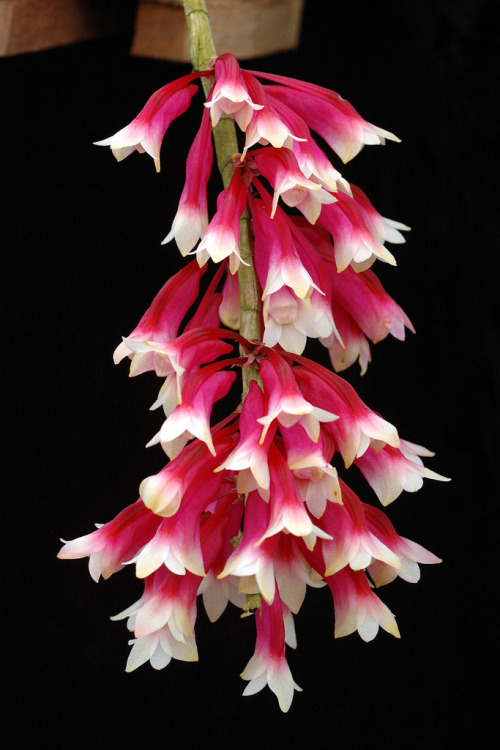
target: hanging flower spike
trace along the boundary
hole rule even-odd
[[[246,616],[255,611],[256,649],[241,676],[248,682],[243,695],[252,695],[268,684],[286,712],[297,689],[285,657],[285,646],[297,647],[293,616],[301,607],[308,587],[328,586],[333,597],[336,638],[357,631],[363,640],[372,641],[380,627],[399,638],[395,617],[373,590],[398,578],[414,583],[420,579],[420,565],[441,562],[434,554],[399,534],[381,510],[363,502],[338,475],[336,466],[342,458],[346,470],[354,463],[384,506],[404,491],[415,492],[426,478],[447,479],[424,467],[422,459],[433,455],[427,449],[400,439],[395,427],[369,408],[346,381],[302,354],[309,338],[318,338],[327,348],[334,368],[341,371],[358,359],[363,374],[370,359],[370,345],[390,335],[402,340],[412,323],[369,268],[377,259],[395,266],[396,262],[384,243],[404,243],[405,225],[382,216],[359,187],[348,184],[313,138],[314,131],[346,162],[366,144],[382,144],[396,136],[369,123],[338,94],[320,86],[277,75],[242,70],[232,54],[215,55],[203,0],[185,13],[192,35],[193,69],[207,68],[184,76],[155,92],[132,123],[98,145],[109,145],[119,162],[135,150],[151,155],[159,171],[161,143],[171,122],[189,108],[199,78],[206,78],[209,91],[198,131],[188,152],[184,186],[171,228],[162,245],[174,239],[182,255],[197,257],[163,286],[138,324],[114,351],[115,362],[130,358],[130,376],[150,371],[165,379],[153,408],[163,406],[165,421],[148,445],[159,443],[170,459],[165,467],[139,484],[140,499],[93,532],[63,544],[60,558],[89,557],[89,571],[96,582],[131,564],[145,585],[141,598],[112,619],[125,619],[133,636],[127,672],[148,661],[159,670],[173,659],[198,660],[195,632],[198,594],[211,621],[218,619],[230,601]],[[206,193],[213,162],[212,134],[225,187],[218,195],[215,214],[209,219]],[[215,403],[233,396],[232,386],[241,371],[242,397],[214,420]],[[199,291],[209,260],[219,264]],[[233,120],[246,135],[242,154]]]
[[[185,76],[163,87],[154,93],[136,118],[127,126],[108,138],[97,142],[93,145],[110,146],[117,161],[121,161],[136,150],[140,153],[148,153],[153,159],[158,173],[160,169],[160,148],[166,132],[172,121],[185,112],[199,87],[189,83],[207,73],[197,72]]]
[[[205,109],[199,130],[189,151],[186,164],[186,179],[179,203],[178,209],[173,221],[171,229],[161,244],[166,244],[175,238],[176,243],[182,255],[186,255],[190,252],[207,229],[208,223],[207,194],[207,185],[211,173],[213,160],[212,133],[209,118],[209,113]]]
[[[232,115],[241,129],[245,131],[254,111],[262,109],[263,105],[252,101],[251,96],[248,90],[239,65],[235,57],[229,53],[225,53],[217,58],[215,64],[215,83],[205,104],[209,110],[213,126],[215,127],[223,113]]]
[[[252,695],[260,691],[267,684],[276,695],[282,712],[287,712],[293,700],[294,690],[302,690],[293,680],[285,655],[285,631],[283,603],[276,596],[271,606],[263,600],[261,611],[256,611],[255,618],[257,635],[255,652],[240,676],[249,682],[243,693],[244,696]]]

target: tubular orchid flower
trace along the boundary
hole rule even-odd
[[[198,661],[198,653],[195,638],[191,636],[180,641],[174,637],[167,624],[155,632],[129,641],[132,647],[126,665],[126,672],[131,672],[148,661],[154,669],[160,670],[166,667],[170,662],[172,658],[183,661]],[[117,620],[122,619],[119,615],[110,619]],[[132,622],[129,629],[133,629]],[[133,621],[133,617],[129,619]]]
[[[330,205],[325,206],[321,212],[320,223],[333,237],[334,243],[335,261],[339,272],[343,271],[351,264],[358,270],[365,270],[377,259],[396,266],[396,261],[394,257],[369,231],[364,220],[363,215],[355,200],[339,190],[336,195],[337,201]]]
[[[311,514],[317,518],[321,518],[326,510],[327,501],[341,503],[342,499],[337,470],[330,464],[334,454],[333,443],[326,432],[321,432],[317,443],[313,442],[298,424],[281,430],[286,448],[286,458],[288,467],[292,470],[299,491]]]
[[[323,151],[315,142],[308,127],[302,118],[294,111],[277,99],[270,96],[270,100],[274,109],[285,123],[296,133],[301,136],[295,138],[291,147],[301,170],[305,177],[311,177],[319,182],[325,189],[335,191],[339,188],[351,195],[349,183],[345,180],[337,169],[332,164]]]
[[[207,229],[208,223],[207,194],[207,184],[211,173],[213,160],[212,135],[208,112],[207,110],[203,115],[200,128],[189,151],[186,164],[186,181],[180,199],[178,209],[173,221],[171,229],[161,244],[166,244],[175,238],[176,243],[182,255],[186,255],[190,252]]]
[[[261,363],[260,372],[265,392],[268,396],[267,414],[256,421],[264,426],[260,440],[263,442],[270,426],[275,419],[286,428],[299,422],[313,442],[318,441],[321,422],[332,422],[338,419],[338,415],[315,406],[304,398],[296,381],[295,374],[282,357],[274,357]]]
[[[255,381],[251,381],[248,393],[243,403],[238,423],[240,436],[239,443],[220,466],[215,469],[216,472],[228,469],[238,472],[237,488],[240,493],[248,493],[257,486],[265,490],[269,489],[270,477],[268,462],[268,453],[275,434],[275,429],[269,429],[263,442],[260,442],[262,427],[258,421],[265,413],[266,404],[264,395]]]
[[[181,322],[189,309],[197,298],[199,291],[199,282],[204,272],[193,261],[168,280],[154,299],[150,307],[142,317],[137,325],[127,338],[131,341],[168,342],[176,338]],[[134,358],[134,352],[123,340],[112,355],[116,365],[126,356]],[[135,370],[144,371],[137,361],[138,357],[135,363]]]
[[[284,215],[279,210],[271,220],[267,207],[263,201],[255,200],[251,203],[255,235],[255,258],[258,274],[263,286],[262,299],[285,286],[289,286],[300,299],[305,299],[309,297],[314,289],[322,293],[308,271],[304,266],[297,251],[289,225]]]
[[[364,192],[358,186],[350,185],[352,196],[361,210],[363,216],[366,224],[370,232],[378,242],[382,243],[387,242],[398,244],[405,243],[406,239],[401,233],[401,231],[410,231],[410,228],[404,224],[384,217],[379,214],[373,206]]]
[[[174,410],[164,423],[159,433],[148,443],[148,447],[160,442],[167,455],[172,458],[178,455],[188,440],[195,437],[204,442],[208,447],[212,455],[216,455],[210,428],[210,416],[214,402],[224,397],[228,392],[236,377],[236,373],[224,371],[210,371],[214,369],[209,366],[192,373],[186,377],[182,389],[182,401]],[[180,444],[176,439],[181,438]]]
[[[350,466],[355,459],[363,455],[371,444],[378,450],[387,444],[396,448],[400,446],[400,441],[396,428],[366,406],[361,400],[352,387],[336,375],[318,367],[311,371],[304,367],[294,368],[296,383],[306,398],[314,399],[334,410],[337,415],[337,421],[330,420],[323,428],[333,439],[344,460],[346,468]]]
[[[292,152],[286,149],[277,149],[270,148],[261,150],[254,155],[254,161],[260,173],[270,182],[274,189],[273,203],[270,218],[274,218],[279,197],[290,207],[297,207],[311,224],[315,223],[320,214],[322,204],[330,204],[335,202],[336,198],[328,192],[322,188],[321,184],[306,178],[300,169],[297,160]]]
[[[265,87],[273,97],[281,100],[302,117],[309,127],[320,135],[345,163],[357,155],[364,145],[384,144],[386,139],[399,142],[399,138],[390,132],[369,123],[360,116],[351,104],[334,91],[306,82],[280,75],[251,71],[255,76],[281,84],[280,86]]]
[[[217,210],[200,243],[195,252],[200,266],[204,266],[210,256],[216,263],[228,258],[231,275],[237,272],[240,262],[245,263],[240,256],[239,247],[239,221],[246,207],[246,185],[241,176],[240,171],[236,169],[228,187],[220,193],[217,199]]]
[[[387,294],[377,276],[369,269],[357,273],[348,266],[341,274],[333,274],[331,279],[332,301],[343,308],[356,323],[363,333],[374,343],[381,341],[389,334],[400,340],[405,340],[405,327],[414,333],[415,329],[408,317],[397,303]]]
[[[176,514],[187,491],[199,482],[203,482],[209,479],[216,468],[221,458],[234,447],[235,438],[222,430],[213,434],[212,438],[216,456],[211,453],[205,443],[198,440],[194,441],[184,448],[182,452],[168,463],[158,474],[145,478],[141,483],[139,490],[143,503],[159,516],[168,517]]]
[[[306,345],[308,338],[325,338],[331,335],[338,335],[332,315],[331,308],[326,298],[314,289],[309,298],[305,299],[298,298],[291,289],[285,286],[264,298],[263,315],[265,328],[263,340],[267,346],[272,347],[279,343],[284,350],[297,354],[302,354]]]
[[[363,503],[365,520],[368,528],[373,534],[397,555],[400,561],[400,568],[389,565],[381,559],[373,560],[367,568],[370,577],[377,587],[388,584],[398,576],[407,582],[416,583],[420,578],[420,571],[418,563],[431,564],[441,563],[441,559],[420,545],[399,535],[385,514],[377,508]]]
[[[240,676],[249,682],[243,693],[244,696],[252,695],[259,691],[267,684],[277,696],[281,710],[287,712],[293,700],[294,690],[300,691],[302,690],[293,680],[285,655],[285,640],[284,607],[280,600],[276,597],[271,606],[263,602],[261,612],[256,613],[255,618],[257,633],[256,647],[255,652]]]
[[[371,360],[371,356],[369,344],[364,334],[357,324],[346,311],[332,299],[331,307],[338,335],[331,334],[327,337],[319,339],[328,350],[331,362],[336,373],[341,372],[351,366],[354,362],[359,361],[362,376],[364,375]]]
[[[96,142],[95,145],[110,146],[117,161],[121,161],[136,150],[142,153],[146,152],[153,158],[157,171],[160,172],[160,150],[162,141],[166,132],[172,121],[185,112],[188,108],[192,98],[199,88],[189,83],[204,74],[196,72],[185,76],[163,87],[154,93],[136,118],[127,126],[109,138]]]
[[[193,631],[196,618],[196,598],[201,578],[188,572],[181,576],[173,574],[165,567],[161,567],[145,580],[145,588],[144,593],[140,600],[119,614],[114,616],[114,620],[129,618],[133,618],[133,629],[137,638],[149,636],[167,626],[172,636],[179,642],[183,642],[194,635]],[[129,626],[132,624],[129,619]]]
[[[433,453],[425,448],[401,439],[399,449],[388,445],[376,452],[371,447],[361,456],[356,459],[355,463],[375,492],[382,505],[386,506],[397,498],[403,490],[410,492],[414,492],[420,489],[423,483],[423,478],[430,478],[440,481],[449,481],[449,478],[440,475],[424,466],[421,457],[433,457]]]
[[[264,145],[270,144],[277,148],[292,148],[294,141],[301,140],[299,136],[294,135],[283,120],[276,112],[263,87],[256,79],[247,72],[243,71],[245,82],[248,88],[252,93],[252,97],[262,104],[252,115],[248,125],[243,129],[246,133],[245,145],[242,156],[244,158],[248,150],[257,143]]]
[[[335,638],[347,636],[357,630],[361,638],[367,642],[373,640],[381,627],[393,636],[400,638],[399,630],[394,616],[387,607],[370,588],[367,577],[363,571],[354,571],[348,566],[338,572],[325,578],[327,584],[332,591],[335,613]]]
[[[325,574],[326,578],[348,566],[353,570],[365,570],[373,560],[379,560],[392,567],[398,569],[402,567],[399,557],[374,534],[367,526],[361,501],[347,486],[343,481],[339,479],[342,492],[342,499],[341,503],[328,504],[322,517],[320,524],[323,529],[333,537],[331,541],[325,540],[322,544],[322,552],[326,568]]]
[[[141,499],[119,513],[116,518],[106,524],[99,526],[97,530],[89,534],[65,543],[57,556],[61,559],[76,559],[89,556],[89,570],[91,576],[97,583],[101,575],[106,579],[119,570],[132,559],[146,542],[155,534],[161,519],[145,506]]]
[[[223,54],[217,58],[214,69],[215,77],[215,83],[205,104],[209,110],[213,126],[215,127],[223,113],[232,114],[240,128],[245,131],[254,111],[264,108],[262,104],[252,101],[243,74],[237,61],[232,54]]]

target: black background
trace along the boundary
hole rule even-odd
[[[327,590],[310,590],[296,622],[299,648],[288,655],[294,678],[303,689],[285,717],[268,689],[251,698],[240,697],[245,684],[238,676],[254,651],[254,624],[231,609],[213,626],[200,610],[197,627],[199,664],[173,662],[161,673],[145,665],[129,676],[123,672],[129,648],[125,626],[108,620],[139,597],[141,588],[130,569],[97,586],[90,580],[85,561],[57,562],[60,535],[68,540],[86,533],[135,500],[139,481],[163,466],[159,448],[143,449],[161,422],[160,414],[147,412],[159,385],[151,374],[129,380],[125,363],[115,368],[110,357],[121,336],[129,333],[163,282],[183,263],[174,245],[159,246],[171,225],[184,179],[184,159],[200,113],[201,99],[166,134],[159,177],[149,158],[135,154],[121,164],[91,142],[111,135],[131,120],[154,90],[189,70],[188,66],[128,57],[130,39],[125,36],[1,60],[1,174],[5,426],[3,660],[8,667],[8,715],[17,736],[10,747],[23,747],[33,731],[56,747],[200,746],[215,739],[227,746],[264,745],[352,748],[389,746],[410,748],[489,747],[495,686],[491,663],[498,611],[493,562],[496,551],[499,344],[493,299],[498,282],[497,212],[498,170],[493,154],[497,125],[492,113],[498,78],[493,2],[485,0],[409,0],[393,2],[307,0],[300,49],[243,65],[307,79],[341,92],[367,120],[398,134],[403,143],[367,148],[341,172],[365,190],[381,213],[413,226],[406,245],[395,247],[399,268],[376,267],[386,287],[410,316],[418,332],[403,344],[391,339],[372,347],[373,362],[362,380],[354,367],[348,376],[366,403],[396,425],[402,436],[437,451],[429,466],[454,479],[449,485],[427,481],[419,494],[403,494],[387,511],[400,532],[444,557],[441,566],[425,566],[416,586],[397,581],[380,594],[397,617],[401,642],[382,632],[368,645],[356,635],[334,641],[333,611]]]

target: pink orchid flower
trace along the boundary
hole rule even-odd
[[[295,379],[305,398],[314,399],[337,414],[338,418],[335,422],[331,421],[322,428],[333,438],[344,460],[345,466],[349,467],[355,459],[363,455],[371,444],[378,450],[386,444],[398,448],[400,441],[396,428],[366,406],[350,385],[339,377],[319,366],[309,368],[295,368]]]
[[[297,423],[301,425],[312,440],[317,442],[320,432],[320,423],[331,422],[339,418],[336,414],[315,406],[305,398],[299,388],[292,368],[279,355],[261,362],[260,373],[268,401],[267,413],[264,417],[258,418],[258,422],[264,426],[260,440],[264,442],[269,426],[276,420],[285,427],[289,427]]]
[[[196,437],[207,445],[212,455],[216,455],[210,427],[210,417],[214,402],[224,397],[228,392],[236,377],[236,372],[220,371],[214,371],[210,365],[187,375],[182,386],[181,396],[182,400],[166,420],[157,435],[148,443],[148,447],[155,444],[160,443],[169,457],[173,458],[179,454],[187,441]]]
[[[355,463],[375,492],[382,505],[386,506],[395,500],[403,491],[414,492],[420,489],[423,483],[423,478],[429,478],[439,481],[450,481],[449,479],[427,468],[423,464],[421,457],[433,457],[433,453],[427,449],[401,439],[399,448],[386,445],[383,449],[376,452],[370,448],[361,456],[356,459]]]
[[[215,83],[205,104],[209,110],[213,126],[215,127],[223,113],[232,115],[241,129],[245,131],[253,114],[257,110],[262,109],[263,105],[252,100],[251,94],[248,90],[244,76],[236,59],[233,55],[226,53],[218,57],[215,63]]]
[[[154,93],[136,118],[128,125],[109,138],[96,142],[95,145],[110,146],[113,153],[117,160],[121,161],[136,150],[142,153],[147,153],[153,158],[157,171],[160,172],[160,150],[163,138],[172,121],[185,112],[189,106],[192,98],[199,88],[190,82],[207,73],[196,72],[182,77],[163,87]]]
[[[363,270],[371,265],[377,259],[395,266],[397,261],[385,246],[375,239],[367,228],[363,215],[355,200],[345,193],[339,190],[336,194],[337,199],[335,203],[324,206],[319,222],[332,236],[334,243],[335,260],[339,273],[351,264],[358,270]]]
[[[186,164],[186,179],[179,203],[178,209],[173,221],[170,231],[162,242],[163,245],[174,239],[182,255],[186,255],[190,252],[207,229],[208,223],[207,194],[207,184],[211,173],[213,158],[212,133],[208,112],[205,110],[199,130],[189,151]]]
[[[377,596],[371,589],[365,573],[361,571],[354,571],[348,566],[325,579],[333,595],[335,615],[335,638],[347,636],[357,630],[362,640],[368,642],[374,639],[380,627],[395,637],[400,638],[399,630],[394,616],[389,609]]]
[[[238,423],[240,436],[238,444],[225,460],[215,471],[222,471],[227,469],[238,472],[237,488],[240,493],[248,493],[257,486],[263,489],[269,489],[270,477],[268,462],[268,453],[275,434],[275,428],[268,429],[264,442],[260,442],[262,427],[258,420],[265,415],[266,403],[265,397],[256,381],[251,381],[248,394],[244,400]]]
[[[320,135],[340,157],[344,163],[356,156],[364,145],[384,144],[386,139],[399,142],[398,138],[390,132],[369,123],[361,117],[351,104],[335,92],[317,85],[280,75],[251,71],[256,76],[282,85],[272,87],[272,96],[281,100],[302,117],[309,127]]]
[[[234,446],[233,428],[215,432],[212,437],[214,448],[218,455],[214,456],[203,442],[196,440],[186,446],[182,452],[168,463],[160,472],[146,478],[142,481],[139,489],[141,497],[146,506],[156,514],[164,517],[168,517],[176,514],[184,498],[190,487],[209,479],[222,458],[231,451]]]
[[[270,144],[276,148],[292,148],[294,142],[301,138],[293,134],[283,120],[275,110],[262,85],[248,72],[242,71],[246,85],[254,100],[260,103],[260,107],[254,111],[248,125],[242,129],[247,133],[242,158],[244,159],[248,150],[257,143],[264,145]]]
[[[133,629],[136,637],[141,638],[152,634],[168,625],[169,630],[176,640],[182,642],[187,638],[193,637],[196,617],[196,598],[201,578],[187,571],[184,575],[175,575],[165,567],[161,567],[146,579],[144,593],[140,600],[112,618],[114,620],[129,618],[129,629]]]
[[[65,543],[57,556],[61,559],[76,559],[89,556],[89,570],[91,576],[97,583],[101,575],[106,579],[119,570],[123,568],[155,534],[161,520],[140,499],[119,513],[112,521],[99,526],[97,530],[89,534]]]
[[[280,196],[284,203],[290,207],[297,207],[310,223],[314,225],[320,214],[322,205],[334,203],[337,199],[329,192],[322,188],[321,184],[305,177],[301,170],[294,154],[288,149],[267,148],[258,150],[253,156],[254,161],[259,171],[270,183],[274,189],[274,194],[270,218],[274,217]]]
[[[399,305],[388,295],[376,275],[369,269],[356,273],[352,268],[348,267],[340,274],[332,274],[331,280],[332,298],[345,309],[363,332],[373,343],[377,343],[390,334],[401,341],[405,339],[405,327],[414,333],[415,330],[410,320]]]
[[[362,376],[364,375],[371,360],[370,346],[363,332],[346,310],[332,298],[331,307],[338,335],[331,334],[327,337],[321,338],[321,342],[328,350],[332,365],[336,373],[342,372],[358,360]]]
[[[240,170],[235,170],[229,186],[218,195],[217,202],[217,210],[195,251],[199,265],[203,267],[209,258],[218,263],[229,257],[229,266],[231,274],[235,274],[241,262],[249,264],[242,260],[239,249],[240,218],[247,206],[246,185],[241,176]]]
[[[363,503],[364,513],[367,526],[383,543],[397,555],[402,566],[398,569],[379,559],[371,562],[367,569],[371,578],[377,587],[388,584],[398,576],[407,582],[416,583],[420,578],[419,563],[428,564],[435,564],[440,563],[441,559],[420,545],[399,535],[390,521],[382,511],[370,505]]]
[[[355,493],[351,491],[343,481],[339,480],[342,492],[342,504],[334,503],[329,503],[319,523],[322,528],[334,538],[330,541],[326,540],[322,542],[322,551],[326,569],[324,573],[326,577],[336,573],[347,565],[353,570],[362,570],[368,567],[373,560],[379,560],[396,569],[401,569],[402,565],[399,557],[372,532],[367,525],[363,509],[363,505]]]
[[[259,277],[263,288],[262,299],[285,286],[289,286],[300,299],[305,299],[309,297],[314,289],[323,293],[303,264],[296,247],[287,218],[281,210],[277,211],[273,219],[270,218],[269,208],[264,201],[253,200],[251,204],[255,235],[255,261]]]
[[[262,612],[256,612],[255,619],[257,632],[257,636],[255,652],[240,676],[249,682],[243,693],[244,696],[253,695],[268,685],[277,696],[281,710],[287,713],[293,700],[294,690],[301,691],[300,687],[294,682],[285,655],[285,639],[284,608],[280,598],[276,597],[271,605],[262,602]]]

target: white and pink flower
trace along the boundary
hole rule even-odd
[[[109,138],[96,142],[94,145],[109,146],[117,160],[121,161],[136,150],[142,153],[147,153],[153,158],[157,171],[160,171],[160,149],[165,134],[172,121],[185,112],[188,108],[192,98],[199,88],[190,82],[204,74],[196,73],[191,73],[163,87],[154,93],[136,118],[128,125]]]
[[[300,611],[308,587],[329,586],[333,599],[336,638],[357,631],[363,640],[372,641],[380,627],[399,638],[395,617],[373,590],[399,577],[414,584],[420,577],[419,564],[438,564],[439,558],[417,543],[399,535],[383,511],[363,502],[337,474],[337,464],[356,465],[383,505],[391,503],[402,491],[415,492],[426,478],[445,480],[422,463],[432,452],[400,438],[395,427],[369,408],[346,381],[302,355],[309,338],[318,338],[328,349],[334,369],[340,372],[358,359],[363,375],[370,360],[370,345],[390,335],[402,340],[412,323],[369,268],[376,259],[395,265],[395,259],[384,243],[402,243],[407,226],[382,216],[359,187],[348,184],[314,140],[313,130],[346,162],[364,146],[398,138],[364,120],[348,102],[331,90],[282,76],[242,70],[233,55],[227,53],[214,59],[206,70],[189,74],[155,92],[131,124],[104,141],[120,161],[135,150],[149,153],[159,171],[161,142],[171,122],[189,107],[199,77],[212,81],[200,126],[187,156],[185,184],[166,243],[174,238],[183,256],[196,253],[197,258],[166,282],[136,326],[115,350],[115,363],[128,356],[131,376],[150,371],[165,379],[153,408],[162,406],[167,418],[149,445],[160,443],[170,459],[165,468],[140,482],[140,499],[90,534],[65,543],[58,556],[64,559],[88,557],[91,576],[97,581],[131,565],[145,586],[141,598],[112,619],[125,619],[133,634],[127,672],[148,661],[158,670],[174,659],[193,661],[199,658],[194,634],[199,595],[211,622],[217,620],[230,602],[248,615],[255,610],[256,649],[241,676],[249,682],[243,695],[250,695],[269,685],[284,712],[290,708],[296,686],[286,660],[285,646],[297,647],[292,613]],[[242,153],[224,154],[233,175],[217,198],[215,213],[209,222],[207,189],[213,162],[212,131],[223,115],[232,116],[246,137]],[[240,335],[240,302],[252,264],[254,333]],[[216,419],[214,405],[229,396],[239,371],[243,371],[244,398]],[[248,208],[252,219],[244,259],[240,251],[240,220]],[[220,264],[200,292],[210,260]]]
[[[302,690],[294,681],[285,656],[285,644],[286,632],[284,619],[286,615],[283,603],[276,597],[271,605],[262,601],[262,609],[255,614],[257,636],[255,652],[240,676],[249,682],[243,693],[244,697],[258,692],[267,685],[276,694],[281,710],[287,713],[293,700],[294,691]]]
[[[180,199],[178,209],[173,221],[171,229],[161,244],[165,244],[174,239],[182,255],[187,255],[195,246],[198,241],[204,234],[208,225],[207,192],[207,185],[212,169],[213,156],[212,139],[212,129],[210,123],[208,111],[206,111],[203,116],[200,128],[189,151],[186,164],[186,181]]]

